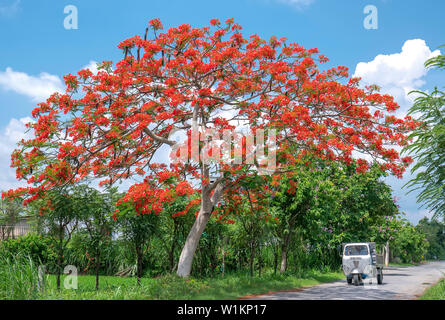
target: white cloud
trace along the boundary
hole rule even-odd
[[[28,123],[33,122],[35,121],[29,117],[24,117],[26,118],[21,118],[18,120],[14,118],[11,119],[8,125],[5,130],[4,135],[10,142],[15,143],[25,138],[29,138],[32,136],[27,132],[26,132],[28,128],[27,129],[25,125]]]
[[[8,66],[5,71],[0,71],[0,88],[30,97],[35,102],[41,102],[47,99],[52,94],[55,92],[64,92],[64,83],[58,76],[43,72],[36,76],[30,75],[24,72],[15,71]],[[92,60],[81,69],[89,69],[93,74],[97,74],[98,70],[96,61]]]
[[[89,69],[93,74],[97,74],[98,72],[98,68],[97,66],[98,62],[93,60],[91,60],[88,65],[85,66],[81,69]]]
[[[26,74],[28,73],[14,71],[11,67],[7,67],[5,72],[0,71],[0,85],[3,89],[12,91],[29,97],[36,102],[41,102],[47,99],[52,94],[55,92],[62,92],[64,91],[62,82],[58,76],[49,74],[43,71],[39,76],[33,76]]]
[[[10,157],[13,150],[17,147],[17,143],[22,139],[27,139],[31,138],[31,134],[27,132],[26,123],[33,122],[31,118],[28,117],[19,119],[12,118],[4,130],[0,131],[0,172],[2,173],[0,176],[0,190],[4,191],[22,186],[26,184],[17,180],[14,169],[10,167],[11,161]]]
[[[405,42],[400,53],[389,54],[387,55],[381,54],[375,57],[375,59],[369,62],[361,62],[357,64],[354,76],[362,78],[362,82],[367,85],[376,84],[380,86],[382,92],[392,95],[401,106],[400,113],[404,114],[411,105],[415,98],[415,95],[408,95],[409,91],[420,89],[425,83],[424,78],[427,74],[427,70],[424,66],[425,61],[430,58],[440,54],[440,50],[431,51],[424,40],[420,39],[413,39]]]
[[[285,4],[293,7],[300,10],[305,8],[312,4],[315,0],[274,0],[277,2]]]

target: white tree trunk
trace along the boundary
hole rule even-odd
[[[217,184],[212,197],[210,195],[212,188],[203,188],[201,203],[201,208],[197,217],[188,235],[180,256],[177,271],[177,275],[181,277],[187,277],[190,275],[192,267],[194,255],[199,243],[202,234],[209,220],[214,207],[216,206],[222,194],[223,190],[222,184]]]
[[[200,239],[203,232],[208,222],[210,217],[209,213],[204,212],[202,205],[200,211],[194,223],[192,228],[189,233],[180,256],[179,261],[177,272],[177,275],[181,277],[187,277],[190,275],[194,256],[196,250]]]
[[[388,267],[389,263],[389,241],[387,241],[385,247],[385,267]]]
[[[285,235],[282,245],[281,258],[281,260],[280,273],[284,273],[286,271],[287,265],[287,253],[290,241],[290,234]]]
[[[282,250],[281,264],[280,267],[280,273],[284,273],[286,271],[287,265],[287,254],[286,250]]]

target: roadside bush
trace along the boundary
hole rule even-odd
[[[419,263],[423,261],[428,249],[429,244],[424,233],[417,229],[408,222],[404,221],[402,228],[398,232],[398,233],[393,242],[393,253],[394,257],[398,257],[403,263]]]
[[[50,268],[56,260],[55,243],[52,238],[34,234],[28,234],[15,239],[11,239],[0,242],[0,253],[6,258],[14,259],[19,254],[29,257],[35,265],[46,265]]]
[[[95,274],[94,253],[94,244],[92,244],[86,232],[76,232],[73,236],[65,251],[65,261],[67,265],[73,265],[77,268],[79,273],[88,274]],[[99,273],[102,275],[113,275],[116,273],[133,265],[134,263],[129,254],[129,250],[123,241],[119,240],[110,240],[103,248],[101,254],[101,261]]]

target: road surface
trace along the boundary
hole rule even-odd
[[[445,261],[433,262],[419,266],[409,267],[391,267],[384,269],[383,285],[362,285],[357,287],[347,284],[346,280],[323,284],[290,292],[278,292],[254,297],[253,299],[260,300],[264,299],[271,300],[372,300],[404,300],[415,299],[423,293],[425,289],[432,285],[445,276]]]

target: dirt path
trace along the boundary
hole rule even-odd
[[[398,300],[415,299],[422,294],[425,289],[434,284],[441,278],[445,276],[445,261],[434,262],[412,267],[390,267],[384,270],[384,277],[382,285],[362,285],[357,287],[347,284],[346,280],[323,284],[293,292],[279,292],[268,295],[257,296],[253,299],[282,300],[374,300],[391,300],[395,299]]]

